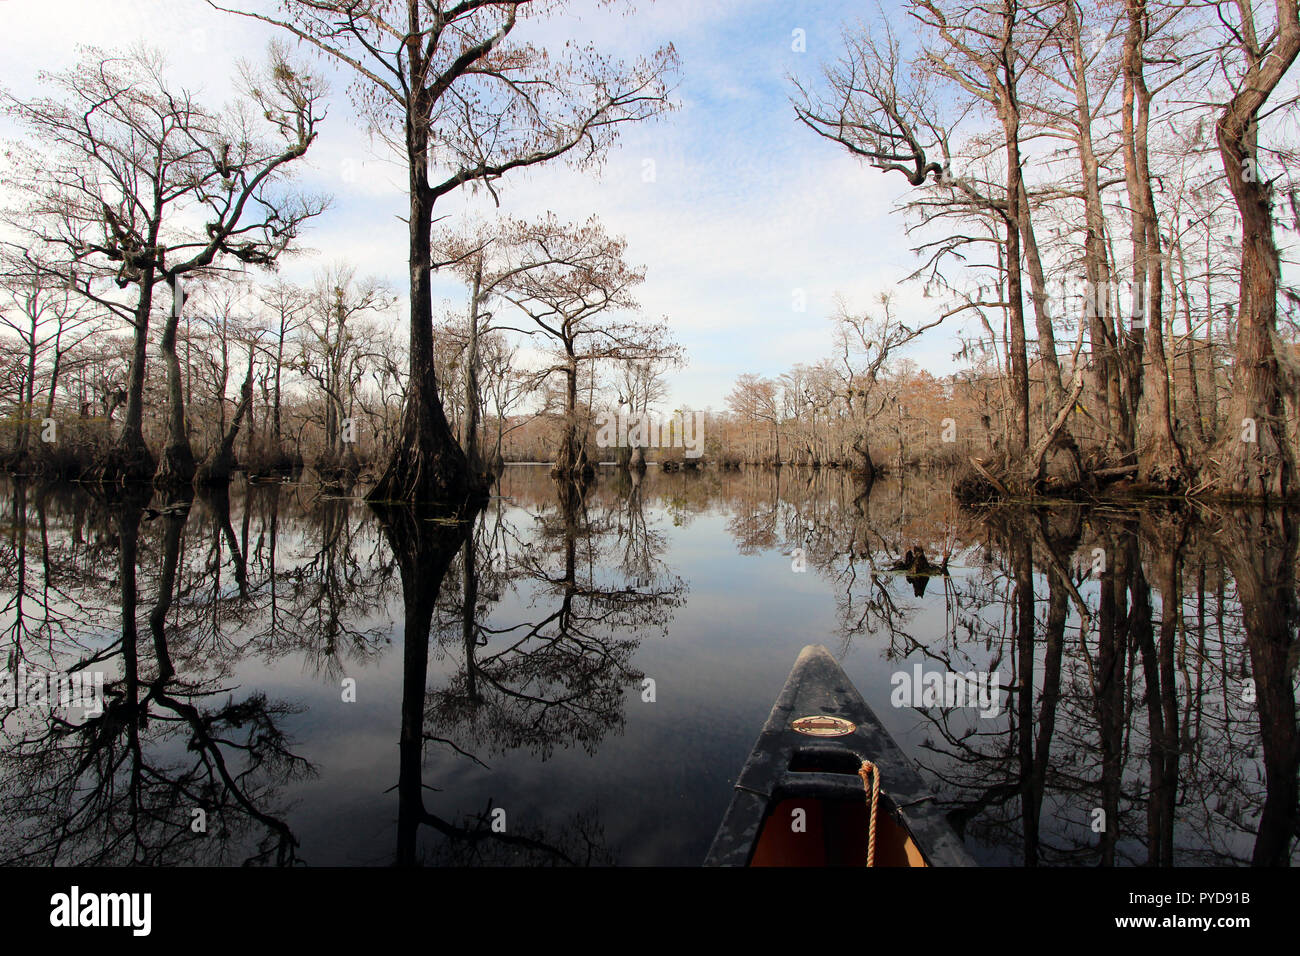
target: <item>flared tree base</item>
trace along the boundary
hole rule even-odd
[[[1247,500],[1283,500],[1295,494],[1294,464],[1282,437],[1269,422],[1261,420],[1252,428],[1244,424],[1240,433],[1230,431],[1210,452],[1206,475],[1210,493],[1219,498]]]
[[[1173,494],[1180,493],[1189,487],[1191,472],[1181,451],[1169,441],[1162,441],[1150,449],[1139,471],[1139,483]]]
[[[154,486],[163,489],[174,489],[193,485],[197,469],[192,450],[188,443],[174,443],[166,446],[154,476]]]
[[[154,476],[157,464],[147,446],[141,441],[126,440],[115,443],[88,471],[86,477],[90,483],[106,487],[119,487],[131,484],[147,482]]]
[[[464,453],[448,432],[445,436],[429,434],[401,442],[380,479],[366,498],[373,503],[389,502],[433,506],[457,510],[467,502],[478,501],[488,496],[490,485],[484,477],[471,473]]]

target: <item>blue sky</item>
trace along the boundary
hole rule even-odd
[[[758,0],[640,2],[632,15],[579,2],[563,17],[527,24],[519,34],[548,43],[590,39],[609,54],[631,59],[671,41],[680,56],[679,109],[654,124],[627,129],[598,175],[558,165],[509,177],[503,184],[501,213],[531,218],[550,210],[576,222],[596,213],[609,230],[627,237],[629,259],[648,269],[639,297],[645,314],[666,317],[690,364],[671,377],[672,404],[720,408],[736,376],[748,372],[775,375],[797,362],[813,362],[830,353],[830,317],[836,294],[865,309],[881,291],[894,291],[901,316],[920,319],[933,304],[916,285],[898,285],[915,264],[896,203],[908,187],[904,180],[865,167],[796,123],[789,101],[789,73],[811,80],[838,52],[841,25],[871,12],[859,3]],[[22,94],[36,91],[36,71],[72,65],[81,42],[116,48],[141,39],[166,49],[174,77],[218,103],[229,97],[235,58],[257,59],[275,30],[215,12],[200,0],[119,0],[106,4],[84,0],[12,0],[6,3],[0,58],[6,66],[0,82]],[[314,268],[337,258],[355,262],[361,272],[385,277],[399,294],[405,286],[404,171],[382,144],[369,142],[344,94],[347,77],[338,75],[328,119],[300,177],[305,187],[333,194],[335,203],[304,238],[314,252],[284,267],[290,279],[308,280]],[[952,370],[953,333],[944,327],[929,334],[907,354],[933,372]],[[439,214],[456,218],[494,215],[489,196],[465,191],[440,203]],[[466,293],[449,276],[435,285],[435,296],[459,306]],[[792,49],[796,29],[805,31],[805,52]],[[391,317],[397,328],[404,324],[404,299]],[[654,162],[654,182],[643,181],[647,160]],[[795,311],[799,292],[807,307]]]

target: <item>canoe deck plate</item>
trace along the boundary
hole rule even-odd
[[[791,795],[855,802],[866,799],[856,763],[868,758],[877,766],[886,785],[880,795],[882,807],[896,814],[893,819],[908,832],[930,866],[971,866],[975,864],[910,759],[893,740],[825,646],[809,645],[801,651],[736,781],[731,800],[705,861],[708,866],[748,866],[772,806]],[[827,757],[826,751],[836,752],[839,768],[796,770],[810,756],[814,766]]]
[[[854,723],[839,717],[824,715],[815,715],[797,718],[792,723],[792,728],[802,734],[819,737],[837,737],[844,736],[854,733],[857,728]]]

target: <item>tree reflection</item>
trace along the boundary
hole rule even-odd
[[[429,811],[424,803],[424,759],[428,741],[447,742],[425,729],[437,721],[437,703],[431,706],[428,685],[428,663],[433,616],[443,582],[459,550],[467,549],[464,579],[467,618],[472,621],[477,606],[473,551],[476,515],[380,506],[376,508],[400,569],[403,588],[404,635],[399,778],[399,804],[396,863],[404,867],[423,862],[556,862],[570,864],[589,862],[573,854],[570,831],[564,829],[557,839],[542,831],[533,833],[493,828],[490,805],[461,825]],[[421,852],[420,830],[426,826],[444,837],[426,856]],[[472,707],[480,701],[471,675],[469,697]],[[462,746],[454,746],[458,752],[477,763],[483,763]],[[472,675],[475,669],[471,659],[467,671]]]
[[[1224,513],[1159,506],[1090,508],[1065,502],[1038,509],[1003,507],[980,513],[954,511],[945,495],[917,483],[879,482],[864,495],[847,477],[825,472],[782,474],[746,472],[723,481],[732,501],[730,529],[740,554],[773,551],[800,555],[834,593],[842,654],[859,644],[900,668],[921,661],[942,672],[998,672],[1009,691],[1002,715],[990,720],[958,707],[921,707],[920,760],[956,826],[1001,863],[1184,865],[1191,863],[1286,865],[1295,853],[1298,762],[1295,695],[1296,518],[1288,512],[1246,509]],[[932,598],[914,570],[919,554],[951,557],[950,575],[925,578],[943,586]]]
[[[607,733],[621,729],[626,691],[644,677],[630,663],[636,648],[651,628],[666,629],[671,609],[681,603],[682,583],[656,561],[656,537],[646,526],[634,497],[622,508],[590,507],[573,482],[557,482],[556,509],[540,513],[532,535],[513,557],[512,584],[526,587],[535,614],[502,622],[464,619],[468,609],[477,605],[476,570],[468,571],[461,606],[465,667],[453,682],[433,694],[430,723],[470,748],[479,747],[498,753],[523,747],[544,759],[557,744],[581,746],[590,753]],[[471,552],[467,547],[463,566],[470,569],[481,561],[481,551]],[[611,558],[620,552],[623,560],[616,565]]]
[[[1280,509],[1239,509],[1223,516],[1220,528],[1225,538],[1224,551],[1240,597],[1253,694],[1256,701],[1265,775],[1265,794],[1251,856],[1252,865],[1261,866],[1289,865],[1293,843],[1300,832],[1297,808],[1297,773],[1300,769],[1300,744],[1296,724],[1295,680],[1297,668],[1296,615],[1296,574],[1297,515]]]
[[[1295,525],[1292,517],[1253,510],[1212,518],[1175,509],[1143,509],[1097,516],[1068,505],[1050,512],[1001,509],[983,516],[983,561],[954,578],[954,599],[967,626],[951,628],[946,636],[913,634],[908,614],[889,629],[892,657],[923,654],[953,671],[1010,669],[1010,707],[996,721],[973,717],[969,711],[936,707],[919,711],[933,731],[924,745],[933,755],[921,761],[939,785],[957,827],[1020,864],[1073,863],[1169,865],[1199,862],[1286,865],[1292,858],[1296,832],[1295,589]],[[1235,623],[1223,580],[1235,582],[1243,613]]]
[[[902,714],[900,736],[953,821],[986,861],[1024,865],[1286,864],[1294,861],[1300,735],[1295,724],[1297,517],[1286,509],[1057,505],[971,513],[955,507],[940,480],[877,481],[868,491],[838,471],[603,474],[588,487],[550,481],[544,469],[507,471],[502,493],[474,515],[386,512],[300,484],[233,484],[228,492],[162,500],[92,497],[79,489],[19,481],[4,485],[0,532],[0,661],[59,674],[104,671],[107,708],[98,716],[67,708],[4,707],[0,750],[0,860],[15,863],[298,863],[293,801],[322,792],[299,782],[313,771],[288,738],[299,727],[339,728],[329,709],[300,724],[296,706],[259,677],[336,699],[339,678],[364,672],[401,681],[380,708],[397,740],[397,863],[611,863],[599,807],[577,806],[560,814],[519,804],[518,769],[544,775],[581,754],[606,760],[642,687],[637,651],[668,628],[688,589],[669,561],[669,545],[701,516],[726,526],[737,552],[799,558],[834,610],[832,642],[861,667],[999,673],[1004,690],[1001,713],[983,718],[970,708],[934,706]],[[346,766],[347,746],[317,740],[333,764]],[[504,800],[513,813],[504,833],[491,826]],[[373,813],[386,815],[384,784],[372,787]],[[193,829],[196,809],[207,812],[207,832]]]
[[[6,720],[0,786],[0,816],[11,822],[0,848],[4,863],[151,865],[239,862],[289,864],[296,860],[297,841],[275,806],[286,783],[310,773],[312,768],[292,751],[279,723],[293,708],[254,692],[238,700],[209,672],[176,663],[172,647],[191,644],[195,635],[169,622],[190,500],[173,500],[151,515],[161,517],[159,563],[152,566],[140,533],[149,498],[142,493],[106,503],[118,544],[120,637],[107,646],[65,665],[64,670],[103,669],[116,672],[104,682],[105,703],[100,713],[28,707]],[[139,633],[139,568],[156,567],[156,598],[149,611],[149,636]]]

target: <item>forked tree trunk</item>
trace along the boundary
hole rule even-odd
[[[853,449],[857,456],[857,460],[852,468],[852,475],[869,488],[877,478],[877,470],[871,455],[868,441],[864,433],[854,440]]]
[[[1134,316],[1141,317],[1145,325],[1145,351],[1151,362],[1151,373],[1143,382],[1148,404],[1148,441],[1139,464],[1140,479],[1174,488],[1183,486],[1188,476],[1185,458],[1173,432],[1169,381],[1163,334],[1163,271],[1157,215],[1150,179],[1147,142],[1151,95],[1145,83],[1143,69],[1147,17],[1146,0],[1127,0],[1128,30],[1124,46],[1123,129],[1126,182],[1131,210]]]
[[[1102,440],[1103,459],[1118,459],[1127,450],[1118,439],[1124,430],[1118,425],[1123,416],[1117,356],[1117,342],[1110,307],[1109,289],[1111,278],[1105,242],[1105,215],[1100,192],[1099,168],[1092,137],[1092,108],[1087,82],[1087,72],[1077,11],[1073,3],[1066,3],[1063,8],[1069,25],[1076,96],[1077,144],[1080,160],[1086,232],[1084,241],[1085,293],[1085,317],[1088,323],[1092,362],[1092,413],[1103,433]]]
[[[1210,456],[1217,493],[1231,497],[1278,498],[1290,495],[1295,489],[1295,464],[1286,438],[1282,396],[1274,344],[1280,264],[1273,233],[1270,187],[1260,174],[1257,163],[1257,114],[1300,52],[1300,23],[1297,18],[1297,0],[1277,0],[1277,36],[1267,57],[1252,64],[1238,92],[1226,106],[1216,125],[1217,141],[1227,180],[1242,219],[1242,254],[1236,365],[1224,434]]]
[[[251,418],[251,408],[253,391],[254,351],[250,345],[248,369],[245,379],[241,386],[240,399],[230,423],[212,460],[199,470],[198,477],[201,484],[217,485],[229,482],[234,464],[234,447],[243,419],[247,416]]]

